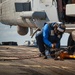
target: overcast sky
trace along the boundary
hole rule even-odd
[[[26,34],[28,35],[22,36],[17,33],[17,27],[16,26],[12,26],[11,29],[9,25],[5,25],[1,23],[0,24],[0,43],[3,42],[13,41],[18,43],[18,45],[24,45],[24,43],[26,40],[30,40],[30,41],[33,40],[35,40],[35,37],[34,37],[31,39],[30,34],[31,33]],[[62,36],[64,36],[61,40],[61,45],[66,45],[67,43],[67,39],[68,41],[67,37],[70,36],[66,33]]]
[[[29,37],[30,33],[26,34],[28,35],[22,36],[17,33],[17,27],[16,26],[12,26],[11,29],[9,25],[5,25],[1,23],[0,24],[0,43],[3,42],[14,41],[18,43],[20,45],[24,45],[24,42],[27,40],[34,40],[35,37],[34,37],[31,39],[30,35]]]

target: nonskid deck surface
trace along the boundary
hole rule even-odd
[[[55,60],[51,58],[49,59],[44,59],[41,57],[39,57],[39,53],[38,48],[33,47],[17,46],[0,46],[0,75],[68,75],[66,74],[71,75],[75,75],[75,60],[73,59],[69,59],[71,60],[67,59],[63,60],[64,61],[59,60]]]

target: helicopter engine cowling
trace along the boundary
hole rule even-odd
[[[28,27],[17,26],[17,30],[18,34],[22,35],[26,35],[28,32]]]

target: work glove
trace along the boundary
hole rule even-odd
[[[53,50],[56,46],[56,43],[53,43],[52,46]]]

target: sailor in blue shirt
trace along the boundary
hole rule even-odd
[[[43,28],[41,32],[36,36],[37,43],[40,51],[44,56],[45,54],[45,50],[46,48],[44,47],[55,48],[60,48],[60,40],[62,36],[63,32],[64,34],[65,28],[65,27],[62,22],[55,22],[53,23],[46,23]]]

